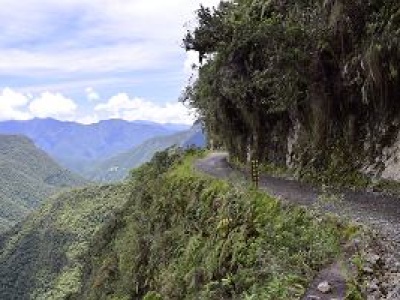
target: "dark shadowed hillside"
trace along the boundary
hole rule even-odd
[[[44,152],[36,147],[28,138],[20,136],[14,136],[0,135],[0,230],[3,230],[21,220],[31,211],[35,208],[47,197],[63,188],[76,186],[85,184],[85,180],[62,168],[56,163]]]

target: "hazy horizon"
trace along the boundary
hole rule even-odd
[[[114,118],[104,119],[98,120],[92,123],[82,123],[77,121],[71,120],[73,121],[67,120],[60,120],[55,118],[49,117],[42,118],[38,117],[34,117],[34,118],[23,120],[17,120],[13,119],[5,120],[0,120],[0,123],[5,122],[27,122],[37,120],[47,121],[45,120],[54,121],[72,123],[74,123],[82,125],[91,125],[98,124],[103,122],[116,121],[120,121],[130,123],[141,123],[145,124],[146,123],[153,124],[168,125],[185,126],[189,128],[190,126],[194,125],[195,121],[192,123],[167,122],[160,122],[149,120],[141,119],[131,120],[127,120],[119,118]]]

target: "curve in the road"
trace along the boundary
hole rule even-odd
[[[339,215],[347,217],[373,228],[385,235],[400,247],[400,199],[394,196],[386,195],[363,191],[341,190],[338,194],[340,202],[327,204],[326,209]],[[310,206],[318,203],[322,193],[321,189],[308,184],[294,180],[261,175],[260,178],[260,189],[264,190],[274,196],[295,204]],[[234,169],[228,162],[226,153],[213,153],[203,159],[197,161],[195,167],[200,171],[215,177],[227,179],[242,176],[246,177],[245,173]]]
[[[400,253],[400,198],[363,191],[340,190],[338,198],[342,201],[335,203],[329,203],[325,206],[317,206],[322,210],[335,213],[340,216],[344,216],[377,230],[393,243],[395,255]],[[260,178],[260,188],[270,194],[290,203],[307,206],[318,205],[320,202],[322,190],[309,184],[293,180],[262,175]],[[316,299],[325,300],[337,298],[338,299],[344,299],[346,290],[346,277],[340,267],[340,260],[322,270],[314,280],[305,294],[302,299]],[[202,172],[215,177],[228,180],[234,180],[241,177],[245,179],[251,177],[246,172],[235,170],[228,162],[228,155],[225,153],[213,153],[203,159],[199,160],[195,163],[195,168]],[[317,285],[326,280],[334,283],[334,287],[333,294],[324,294],[318,291]]]

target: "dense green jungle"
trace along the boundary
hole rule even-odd
[[[76,300],[247,299],[280,300],[301,299],[315,277],[323,268],[339,259],[347,262],[341,268],[346,275],[346,300],[366,299],[365,274],[374,270],[364,268],[363,248],[376,236],[362,226],[330,214],[286,203],[254,188],[249,182],[234,178],[223,180],[200,173],[194,166],[196,161],[209,153],[203,150],[171,148],[155,154],[152,160],[131,171],[123,182],[102,185],[89,182],[59,167],[25,138],[12,137],[13,141],[0,142],[0,230],[5,230],[0,235],[0,300]],[[193,67],[199,72],[187,85],[180,100],[196,110],[209,142],[229,153],[231,163],[242,168],[249,156],[260,161],[264,170],[271,168],[313,182],[365,187],[380,177],[387,167],[388,154],[397,153],[400,126],[400,2],[396,0],[224,0],[215,8],[200,7],[196,13],[198,24],[182,37],[185,50],[198,52],[199,64]],[[142,147],[104,161],[107,171],[99,164],[92,167],[101,180],[122,179],[129,168],[145,161]],[[177,133],[172,141],[166,138],[147,141],[154,151],[171,146],[171,141],[185,142],[192,133]],[[121,169],[113,173],[116,162]]]

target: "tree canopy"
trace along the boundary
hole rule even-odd
[[[236,0],[227,2],[223,0],[217,8],[200,7],[197,12],[198,26],[184,37],[184,46],[187,51],[198,51],[201,64],[198,79],[186,88],[183,99],[198,110],[200,117],[205,123],[209,134],[222,142],[233,156],[243,160],[249,147],[258,159],[285,163],[289,161],[299,165],[311,162],[316,167],[325,167],[332,148],[344,143],[346,151],[372,160],[385,144],[389,143],[398,130],[400,106],[400,81],[399,77],[400,59],[400,5],[399,1],[361,0],[350,1],[344,0]]]

